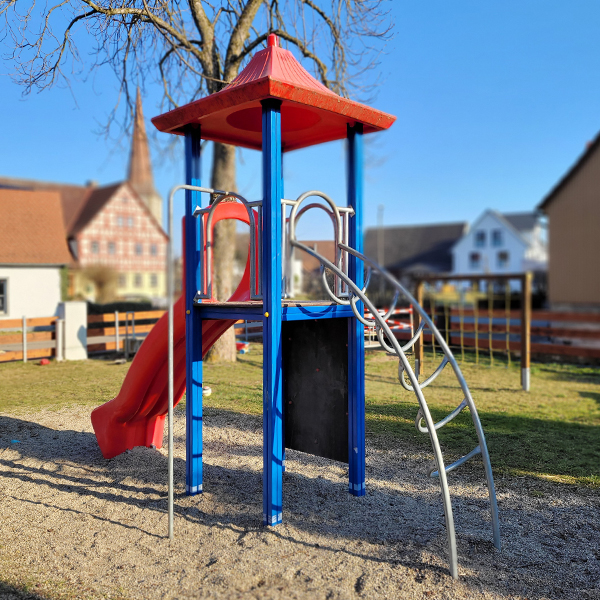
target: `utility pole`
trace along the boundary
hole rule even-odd
[[[383,203],[378,205],[377,221],[378,225],[377,244],[377,261],[379,265],[383,267],[385,258],[384,253],[384,229],[383,225],[384,221],[384,207]],[[384,284],[384,278],[379,275],[379,302],[383,302]]]

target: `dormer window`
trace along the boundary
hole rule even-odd
[[[501,229],[496,229],[492,231],[492,246],[495,247],[499,247],[503,245],[503,233]]]
[[[475,247],[480,248],[481,248],[485,247],[486,241],[486,232],[483,230],[479,230],[475,232]]]

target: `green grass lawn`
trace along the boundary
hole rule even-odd
[[[523,475],[562,483],[598,487],[600,483],[600,369],[553,364],[532,366],[530,393],[522,392],[520,385],[520,366],[514,363],[508,367],[497,355],[494,368],[487,363],[475,365],[470,354],[461,366],[477,406],[486,435],[495,473],[500,476]],[[95,360],[75,363],[55,363],[42,367],[32,363],[12,363],[0,365],[0,412],[10,412],[75,405],[96,406],[112,398],[117,394],[128,367]],[[413,394],[404,390],[397,382],[397,361],[381,352],[371,352],[367,354],[366,375],[366,408],[367,434],[374,443],[381,447],[408,442],[420,450],[429,447],[429,436],[418,433],[413,425],[418,406]],[[213,388],[213,394],[206,399],[206,407],[255,414],[262,413],[262,346],[253,343],[250,354],[240,356],[237,364],[211,364],[205,366],[205,382]],[[452,460],[472,449],[477,442],[467,409],[460,416],[438,432],[447,458]],[[424,391],[434,419],[439,420],[462,401],[462,395],[450,368]],[[428,373],[434,368],[433,357],[428,354],[425,367]]]

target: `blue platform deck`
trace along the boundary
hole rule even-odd
[[[306,320],[313,319],[346,318],[354,316],[351,307],[327,302],[282,301],[282,321],[289,321]],[[247,302],[216,302],[196,303],[195,307],[201,319],[225,319],[260,320],[266,317],[262,301],[249,301]]]

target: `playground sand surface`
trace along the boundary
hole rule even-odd
[[[205,412],[205,493],[189,498],[184,495],[185,418],[180,407],[175,412],[175,540],[167,540],[167,451],[139,448],[108,461],[103,460],[91,429],[88,408],[0,415],[0,580],[16,587],[0,586],[0,598],[283,598],[287,599],[402,598],[482,598],[577,599],[600,598],[600,492],[522,478],[497,481],[504,549],[498,553],[492,546],[486,487],[481,484],[481,464],[472,463],[450,477],[458,538],[460,580],[454,581],[448,576],[445,528],[438,485],[426,476],[432,457],[396,443],[389,450],[367,447],[367,496],[358,499],[347,494],[347,469],[341,464],[289,451],[284,479],[284,523],[274,528],[262,528],[262,426],[257,417],[210,409]],[[29,594],[15,590],[26,582]]]

